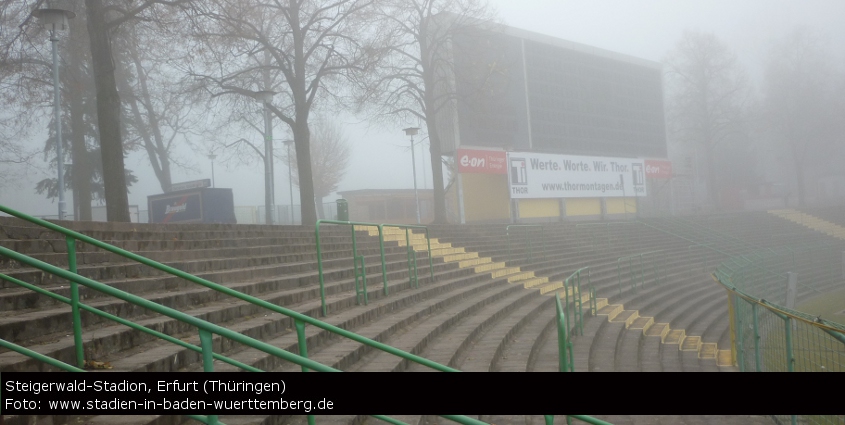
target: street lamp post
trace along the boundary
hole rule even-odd
[[[410,136],[411,143],[412,163],[412,168],[413,172],[414,190],[416,209],[416,218],[417,224],[421,224],[420,213],[419,200],[418,195],[416,178],[414,144],[413,136],[418,133],[419,128],[411,127],[403,130],[407,136]]]
[[[56,127],[56,137],[58,184],[58,195],[59,199],[58,208],[58,216],[59,220],[65,220],[64,175],[62,141],[62,131],[60,111],[61,94],[59,84],[58,59],[57,45],[59,40],[57,34],[59,30],[65,30],[68,26],[68,20],[75,18],[75,13],[67,10],[55,8],[51,8],[48,2],[47,7],[33,10],[32,15],[42,22],[50,32],[50,39],[52,46],[52,68],[54,91],[54,119]]]
[[[290,148],[294,141],[289,139],[283,141],[283,142],[287,148],[287,154],[289,170],[289,181],[290,203],[290,224],[293,225],[294,223],[294,207],[292,187],[292,163],[290,153]]]
[[[212,184],[212,188],[216,187],[215,183],[214,168],[214,160],[217,156],[213,153],[210,153],[206,156],[210,159],[211,163]]]
[[[275,93],[271,91],[260,91],[255,93],[255,98],[263,103],[263,109],[265,128],[265,152],[264,156],[265,166],[265,224],[273,224],[274,197],[273,174],[273,154],[272,123],[268,106],[272,99]]]

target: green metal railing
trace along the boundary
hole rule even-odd
[[[586,271],[590,298],[590,305],[592,310],[594,301],[595,291],[591,284],[589,267],[584,267],[574,272],[565,279],[563,288],[564,304],[561,303],[561,295],[559,291],[555,293],[556,311],[556,320],[558,336],[559,360],[559,371],[563,372],[574,371],[573,345],[571,339],[571,334],[568,324],[575,322],[573,330],[583,335],[583,314],[581,284],[581,274]],[[569,295],[570,290],[573,296],[572,310],[573,308],[572,319],[570,322],[569,315],[570,306]]]
[[[795,247],[763,250],[729,258],[718,266],[711,277],[727,289],[731,337],[732,359],[741,371],[776,372],[810,371],[845,372],[845,325],[824,319],[818,315],[784,307],[786,291],[786,271],[795,271],[800,279],[809,283],[796,285],[801,294],[819,297],[829,293],[825,288],[841,288],[845,282],[840,269],[842,258],[842,244]],[[818,416],[788,415],[778,418],[780,422],[845,425],[845,416]]]
[[[627,261],[629,280],[631,286],[631,290],[635,290],[639,282],[640,288],[644,287],[646,280],[647,268],[650,266],[654,283],[660,283],[661,278],[660,269],[661,260],[665,258],[665,250],[657,250],[621,257],[617,259],[617,280],[619,297],[622,293],[622,272],[623,264]]]
[[[543,255],[543,260],[546,260],[546,235],[544,231],[544,226],[540,225],[507,225],[506,230],[508,253],[509,258],[512,258],[512,251],[513,240],[511,229],[526,229],[522,232],[525,236],[525,240],[524,240],[529,260],[533,260],[534,250],[534,236],[539,236],[541,244],[540,248]]]
[[[749,294],[733,286],[730,277],[718,272],[711,276],[726,288],[728,295],[732,348],[732,359],[741,371],[774,372],[845,372],[845,325],[832,322],[798,311],[789,309]],[[778,418],[780,423],[834,424],[839,425],[845,424],[845,416],[799,415],[785,415]]]
[[[593,295],[594,291],[591,281],[591,273],[589,267],[584,267],[577,270],[564,280],[564,284],[563,288],[566,307],[568,312],[569,300],[569,293],[572,292],[573,300],[573,314],[572,321],[579,334],[583,336],[583,309],[582,302],[583,300],[581,286],[581,278],[582,272],[586,271],[588,287],[588,294]],[[590,302],[592,306],[593,301],[591,298]]]
[[[570,332],[567,325],[567,317],[568,305],[565,310],[561,303],[560,298],[557,293],[555,296],[556,308],[556,321],[558,341],[559,357],[559,372],[570,372],[574,371],[573,343],[570,339]]]
[[[71,296],[69,301],[72,305],[74,337],[77,367],[84,367],[84,350],[82,339],[79,296],[77,279],[82,277],[76,274],[76,257],[75,240],[79,240],[194,283],[277,313],[284,315],[293,319],[297,334],[300,353],[304,353],[307,346],[304,327],[308,324],[403,358],[440,371],[457,371],[457,370],[381,343],[292,310],[281,307],[256,297],[251,296],[152,260],[82,234],[43,220],[41,220],[0,205],[0,210],[9,214],[65,235],[68,241],[69,271],[64,270],[1,247],[0,254],[37,268],[36,264],[43,265],[61,273],[50,273],[66,279],[71,282]],[[103,285],[89,279],[87,281]],[[30,264],[31,260],[38,262]],[[73,276],[77,278],[70,278],[65,276]]]
[[[85,372],[85,370],[55,359],[2,339],[0,339],[0,348],[5,348],[47,364],[62,370],[70,372]]]
[[[376,227],[378,230],[383,289],[384,296],[389,295],[384,244],[384,227],[405,229],[406,245],[409,279],[409,286],[419,288],[417,269],[416,252],[412,246],[410,237],[412,228],[424,230],[427,243],[430,277],[434,281],[430,239],[427,226],[392,224],[383,224],[359,222],[328,220],[318,220],[315,226],[315,231],[317,258],[321,301],[321,313],[323,317],[327,317],[327,312],[320,233],[320,224],[350,226],[352,231],[352,250],[355,281],[356,302],[360,305],[362,297],[365,306],[368,302],[368,294],[366,284],[366,272],[364,256],[357,255],[357,242],[355,226],[364,227]]]

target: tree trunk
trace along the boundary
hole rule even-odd
[[[117,91],[115,77],[115,67],[111,50],[110,38],[103,8],[102,0],[85,0],[88,20],[88,28],[97,97],[97,112],[102,162],[103,180],[108,222],[130,222],[123,148],[120,127],[120,99]]]
[[[83,79],[82,66],[79,54],[72,52],[68,55],[67,80],[71,89],[66,97],[70,106],[71,134],[72,182],[75,220],[92,221],[91,192],[91,182],[92,176],[85,139],[85,112],[81,96],[85,94],[86,83]],[[70,26],[70,37],[72,46],[83,46],[82,39],[84,35],[80,24],[72,22]]]
[[[295,115],[293,128],[295,148],[297,160],[301,208],[301,225],[315,225],[317,220],[310,150],[310,130],[308,124],[310,106],[307,99],[306,80],[306,64],[304,32],[300,23],[300,2],[291,0],[289,2],[290,8],[289,13],[294,45],[294,53],[293,70],[294,80],[289,83],[295,107]]]
[[[447,224],[448,220],[446,208],[442,158],[441,148],[441,144],[436,126],[435,118],[432,116],[427,116],[426,122],[428,135],[429,135],[433,188],[434,214],[433,224]]]
[[[298,113],[297,120],[294,130],[294,138],[296,147],[295,151],[297,159],[298,178],[300,194],[302,225],[314,225],[317,220],[317,214],[316,210],[310,151],[310,130],[307,123],[307,118],[300,118]]]

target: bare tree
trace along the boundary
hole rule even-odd
[[[126,112],[126,134],[129,140],[123,142],[130,149],[136,146],[142,148],[148,157],[155,175],[163,191],[169,192],[172,182],[172,165],[182,168],[191,167],[174,156],[174,143],[187,144],[188,137],[198,125],[198,117],[192,106],[198,102],[196,94],[186,90],[176,67],[170,65],[175,61],[184,60],[185,46],[178,45],[178,37],[163,36],[168,31],[167,24],[175,24],[172,19],[167,22],[160,20],[149,22],[136,21],[126,23],[114,41],[121,49],[118,55],[118,84]]]
[[[197,62],[191,67],[191,74],[202,79],[213,95],[236,94],[251,96],[264,90],[281,91],[267,106],[274,116],[290,127],[296,147],[303,224],[314,224],[317,218],[314,202],[315,191],[311,159],[309,117],[316,100],[320,97],[332,98],[341,94],[333,83],[353,72],[362,72],[368,69],[373,53],[367,42],[367,27],[364,14],[373,0],[293,0],[268,2],[225,0],[197,2],[189,17],[193,24],[192,31],[201,52],[215,61],[207,61],[205,69]],[[260,52],[266,61],[248,60]],[[274,80],[276,74],[282,78]]]
[[[324,198],[336,190],[347,170],[351,153],[351,149],[341,127],[336,123],[327,121],[323,119],[318,119],[311,136],[311,155],[314,186],[314,202],[318,205],[322,205]],[[286,163],[290,163],[295,175],[292,183],[299,187],[297,162],[287,157],[287,153],[283,153],[282,157]],[[318,214],[320,218],[324,218],[322,208],[318,208]]]
[[[791,160],[795,175],[799,204],[805,207],[808,187],[808,175],[818,175],[825,165],[835,168],[837,172],[841,172],[841,157],[836,158],[835,164],[828,163],[834,148],[842,142],[842,117],[845,110],[837,90],[842,91],[845,74],[834,66],[833,57],[822,35],[806,28],[796,28],[790,34],[779,41],[770,52],[766,70],[765,87],[765,110],[768,125],[774,130],[771,137],[781,143]]]
[[[441,142],[441,130],[448,124],[438,121],[455,105],[457,94],[452,82],[456,72],[452,47],[456,36],[470,34],[492,34],[500,29],[493,21],[494,12],[484,0],[386,0],[378,4],[378,29],[384,52],[378,71],[358,85],[363,89],[358,102],[366,108],[372,108],[376,119],[390,125],[424,122],[429,139],[434,197],[434,223],[448,223],[446,207]],[[484,75],[475,77],[474,81],[485,81]]]
[[[704,159],[710,203],[718,205],[717,163],[718,150],[722,145],[736,139],[745,130],[748,108],[751,97],[746,74],[739,65],[736,55],[723,43],[712,34],[686,31],[677,45],[664,61],[668,89],[667,116],[668,126],[672,138],[694,151],[700,152]]]
[[[103,169],[103,180],[108,221],[130,222],[124,151],[120,121],[121,103],[117,88],[115,60],[112,50],[111,31],[126,22],[137,19],[154,19],[157,5],[179,6],[188,3],[192,0],[144,0],[141,4],[104,0],[85,0],[90,47],[97,98],[97,111],[101,158]],[[127,4],[134,7],[123,7]]]

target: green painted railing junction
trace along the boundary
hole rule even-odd
[[[622,295],[623,269],[627,261],[627,269],[628,279],[632,290],[636,289],[638,282],[641,288],[646,284],[646,268],[651,267],[652,282],[659,283],[661,279],[660,268],[660,263],[664,263],[665,270],[665,250],[657,250],[620,257],[617,261],[617,274],[618,292],[620,296]]]
[[[546,242],[547,236],[543,225],[529,225],[515,224],[506,226],[506,235],[507,239],[508,255],[512,258],[514,239],[516,234],[521,233],[524,235],[524,242],[528,255],[528,259],[532,261],[535,251],[535,246],[534,239],[537,238],[540,240],[540,248],[543,255],[543,260],[546,260]]]
[[[595,300],[594,296],[595,292],[590,281],[590,276],[589,267],[584,267],[574,272],[565,279],[562,290],[565,301],[561,304],[561,295],[560,291],[555,293],[556,311],[556,319],[558,338],[559,360],[559,372],[570,372],[574,371],[574,367],[573,344],[571,340],[571,333],[568,324],[575,322],[573,330],[579,332],[583,337],[583,315],[581,289],[581,274],[586,271],[588,284],[591,297],[590,300],[591,309]],[[570,290],[573,294],[573,304],[572,320],[569,319],[569,308],[570,306],[569,295]]]
[[[315,232],[321,303],[321,312],[323,317],[327,317],[327,312],[320,232],[321,224],[348,226],[351,228],[353,262],[355,281],[356,302],[360,305],[363,298],[363,304],[368,305],[368,296],[364,255],[358,255],[356,232],[355,226],[364,227],[374,227],[378,228],[383,291],[385,296],[389,295],[384,244],[384,228],[399,228],[405,230],[407,259],[408,264],[409,284],[411,288],[419,288],[417,269],[416,252],[411,245],[411,230],[418,229],[424,232],[427,243],[430,277],[434,282],[433,265],[429,233],[427,226],[392,224],[383,224],[360,222],[328,220],[318,220],[315,226]]]
[[[832,274],[823,269],[819,270],[812,262],[804,262],[811,258],[822,256],[820,251],[773,250],[767,255],[755,253],[732,257],[719,265],[712,278],[727,289],[731,339],[731,352],[733,361],[741,371],[774,372],[845,372],[845,325],[785,306],[787,279],[780,271],[786,267],[798,271],[797,276],[810,282],[802,286],[805,293],[816,293],[815,297],[823,296],[815,286],[830,288],[842,285],[845,279],[841,274]],[[778,418],[781,423],[834,424],[845,425],[845,416],[790,415]],[[828,248],[824,260],[839,265],[842,258],[842,244]],[[770,268],[775,270],[766,273]]]

